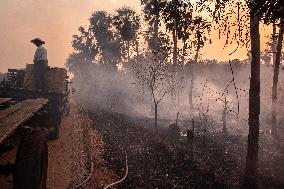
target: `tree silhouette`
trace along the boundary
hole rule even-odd
[[[157,124],[158,116],[158,107],[159,103],[163,100],[165,96],[171,92],[175,86],[179,85],[179,81],[172,77],[171,69],[171,65],[166,61],[168,56],[167,53],[160,52],[156,54],[154,54],[150,52],[145,60],[145,61],[138,65],[137,64],[136,72],[136,76],[140,85],[147,88],[148,89],[155,107],[155,130],[158,135],[158,122]],[[174,80],[174,84],[173,86],[173,82]]]
[[[169,37],[166,33],[160,32],[159,33],[157,37],[157,44],[155,44],[153,38],[154,36],[152,34],[148,34],[151,32],[147,31],[145,37],[146,40],[150,49],[156,49],[155,52],[156,53],[161,53],[161,52],[165,53],[170,54],[171,46],[171,42]]]
[[[181,19],[179,22],[179,26],[177,29],[177,35],[179,40],[182,40],[183,47],[182,51],[182,55],[181,60],[182,64],[185,64],[185,58],[187,55],[187,51],[186,53],[188,46],[187,42],[190,38],[191,32],[192,32],[193,20],[193,8],[187,4],[183,3],[181,9],[180,8]]]
[[[250,20],[249,27],[245,25],[245,30],[249,28],[251,51],[251,75],[250,79],[249,102],[249,122],[248,120],[249,127],[248,144],[246,160],[246,164],[243,188],[257,188],[257,178],[258,156],[259,125],[260,103],[260,36],[259,29],[260,15],[257,15],[260,6],[259,1],[250,0],[245,3],[246,8],[242,9],[248,14],[245,14],[245,20],[248,19]],[[237,24],[235,24],[236,28],[237,28],[235,33],[234,38],[238,37],[239,41],[244,42],[242,37],[244,33],[242,32],[244,28],[240,27],[244,25],[239,24],[243,21],[240,16],[240,4],[233,0],[218,0],[215,4],[215,10],[211,12],[214,18],[218,23],[223,18],[228,18],[228,14],[224,16],[224,11],[226,6],[235,7],[237,4]],[[227,27],[229,25],[226,19],[223,26]],[[227,38],[229,38],[228,34],[231,32],[230,29],[226,28],[227,32]],[[245,39],[247,40],[248,37],[245,32]],[[228,44],[228,39],[225,43]]]
[[[82,74],[81,72],[81,68],[83,64],[86,64],[86,61],[84,55],[81,54],[83,53],[72,53],[72,55],[71,53],[66,61],[65,65],[67,68],[69,72],[74,74],[74,77],[76,77],[80,78]]]
[[[177,63],[178,57],[178,34],[181,38],[182,37],[181,32],[182,34],[184,27],[185,29],[185,24],[184,20],[182,23],[182,21],[184,14],[188,14],[189,11],[192,5],[191,4],[189,0],[174,0],[170,1],[167,1],[167,3],[163,10],[163,19],[166,26],[166,29],[172,33],[173,43],[173,66],[174,70],[178,62]],[[184,36],[183,34],[184,39],[186,38],[185,34]]]
[[[208,36],[211,28],[210,23],[208,22],[200,16],[198,16],[193,19],[191,29],[193,33],[194,37],[192,41],[192,47],[193,45],[196,49],[196,52],[194,60],[194,64],[196,65],[192,65],[191,74],[191,82],[189,96],[189,102],[190,108],[192,111],[194,107],[193,104],[193,92],[195,76],[195,69],[197,62],[198,64],[198,59],[200,51],[200,50],[204,45],[207,40],[209,40],[207,36]]]
[[[121,47],[120,40],[117,36],[112,29],[112,17],[104,11],[97,11],[92,14],[92,15],[89,20],[90,20],[90,30],[92,33],[97,43],[97,44],[102,61],[105,65],[115,69],[117,64],[121,58]]]
[[[113,24],[118,31],[121,37],[122,41],[126,42],[127,60],[128,62],[130,58],[130,43],[132,43],[137,35],[137,33],[140,28],[140,19],[139,15],[137,15],[135,11],[129,7],[123,7],[121,8],[116,10],[116,14],[113,17]]]
[[[248,144],[246,160],[246,165],[244,181],[244,188],[258,188],[257,183],[257,178],[258,156],[258,151],[259,129],[259,124],[260,102],[259,94],[260,92],[260,46],[259,23],[259,19],[262,15],[257,15],[259,8],[264,6],[263,2],[259,2],[251,0],[249,5],[251,10],[250,16],[251,18],[250,28],[251,32],[251,49],[252,53],[251,74],[250,86],[249,99],[249,129]],[[268,13],[263,13],[266,17]]]
[[[275,57],[274,68],[273,82],[272,91],[272,118],[271,129],[271,133],[275,136],[277,136],[277,118],[276,120],[277,112],[277,95],[278,87],[279,73],[279,69],[281,61],[282,46],[283,42],[284,24],[284,19],[282,18],[280,22],[279,29],[280,27],[279,31],[277,43],[276,53]]]
[[[152,45],[151,46],[153,51],[157,50],[158,46],[158,40],[159,28],[161,24],[160,21],[161,15],[164,8],[166,4],[166,1],[164,0],[141,0],[141,5],[143,5],[143,9],[145,21],[147,22],[149,27],[148,32],[154,36],[150,38],[148,38],[152,40]]]
[[[72,46],[74,48],[75,52],[71,53],[66,61],[65,65],[68,69],[70,72],[79,77],[82,78],[82,71],[83,67],[87,64],[91,64],[95,59],[98,54],[99,53],[98,48],[94,40],[94,39],[90,33],[90,31],[86,31],[84,27],[80,26],[78,30],[79,30],[80,35],[73,35]]]

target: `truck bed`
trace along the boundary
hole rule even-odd
[[[30,99],[20,102],[15,105],[1,111],[0,112],[0,144],[4,142],[7,138],[13,134],[15,130],[19,127],[25,122],[29,120],[33,115],[39,111],[48,103],[48,99],[39,98],[37,99]]]

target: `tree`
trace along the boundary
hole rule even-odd
[[[251,47],[251,54],[252,58],[251,63],[251,76],[250,80],[249,101],[249,122],[248,120],[249,128],[248,143],[246,159],[246,166],[244,180],[244,188],[257,188],[257,178],[258,156],[258,151],[259,129],[259,125],[260,103],[260,45],[259,22],[259,17],[255,15],[255,9],[252,7],[250,11],[250,25]],[[254,0],[252,0],[251,3],[254,3]]]
[[[277,38],[276,31],[277,29],[275,21],[273,24],[273,28],[272,41],[271,48],[273,55],[272,62],[273,66],[275,64],[276,56],[276,52],[277,48],[276,50],[277,42]]]
[[[165,54],[170,54],[171,46],[171,42],[169,37],[166,33],[160,32],[158,33],[157,38],[154,43],[153,36],[149,31],[147,31],[145,37],[146,40],[148,44],[149,49],[155,49],[155,53],[153,54],[160,52],[167,53]]]
[[[191,73],[191,83],[189,93],[189,101],[190,109],[193,110],[193,91],[195,75],[195,67],[198,62],[198,58],[199,56],[200,50],[204,45],[208,38],[208,37],[205,36],[208,35],[210,31],[210,23],[208,22],[200,16],[198,16],[193,19],[191,29],[194,34],[194,38],[192,42],[192,45],[195,46],[196,50],[195,58],[194,59],[194,64],[196,64],[192,66]]]
[[[278,8],[271,11],[271,9],[266,9],[266,4],[262,1],[250,0],[249,6],[250,8],[250,23],[251,45],[251,52],[252,56],[251,69],[251,75],[249,97],[249,129],[248,144],[246,160],[246,165],[244,181],[243,186],[245,188],[258,188],[257,181],[258,153],[259,127],[260,101],[260,44],[259,23],[261,16],[264,15],[264,20],[269,20],[275,18],[276,15],[278,15]],[[262,12],[264,8],[266,11]],[[279,57],[279,63],[280,61],[280,55]],[[269,7],[272,8],[272,5]],[[282,48],[278,46],[281,49]],[[276,91],[277,94],[277,88]]]
[[[277,121],[276,117],[277,113],[277,96],[278,84],[279,70],[281,58],[282,46],[283,41],[284,25],[284,19],[282,18],[280,22],[280,26],[276,51],[276,53],[274,65],[273,85],[272,88],[272,118],[271,133],[275,136],[277,136]]]
[[[153,37],[151,38],[152,42],[152,50],[157,51],[158,45],[158,38],[160,23],[161,25],[160,20],[161,14],[166,4],[166,1],[164,0],[141,0],[141,5],[143,5],[143,10],[145,17],[144,17],[149,26],[149,30],[148,28],[149,33],[151,33]]]
[[[188,6],[188,4],[182,4],[181,11],[180,9],[181,19],[179,23],[180,26],[178,27],[177,34],[179,40],[182,40],[183,47],[182,50],[182,55],[181,60],[182,64],[185,64],[185,58],[187,54],[186,51],[188,47],[187,41],[188,41],[190,37],[193,17],[193,11],[192,6]]]
[[[84,57],[81,53],[73,53],[75,52],[71,53],[66,61],[65,66],[67,67],[68,71],[74,74],[74,76],[77,76],[77,74],[80,78],[81,72],[80,66],[81,68],[82,64],[85,64],[86,63]]]
[[[163,19],[166,26],[166,29],[172,33],[173,43],[173,68],[175,69],[176,66],[178,62],[177,63],[178,57],[178,35],[179,33],[181,37],[182,28],[183,30],[185,26],[184,23],[185,22],[181,22],[186,13],[190,10],[191,6],[192,6],[189,0],[174,0],[170,1],[167,1],[167,3],[163,11]]]
[[[222,121],[223,125],[222,132],[225,134],[227,134],[227,117],[228,107],[228,103],[229,101],[227,99],[228,94],[228,90],[226,90],[226,94],[224,98],[225,99],[221,101],[224,103],[224,108],[222,114]]]
[[[272,135],[276,136],[277,135],[277,131],[276,127],[277,123],[276,115],[277,109],[277,91],[278,85],[279,69],[281,58],[282,44],[283,38],[284,6],[284,1],[280,0],[261,0],[257,5],[258,10],[257,14],[263,17],[265,23],[268,24],[273,23],[273,34],[272,38],[273,38],[272,46],[274,70],[273,80],[272,93],[272,116],[271,131]],[[277,41],[276,30],[276,26],[275,24],[278,19],[282,19],[280,21],[280,26],[278,38],[278,43]],[[276,42],[277,44],[277,49],[276,46]],[[276,50],[276,55],[275,53]]]
[[[93,37],[90,33],[90,31],[86,31],[86,29],[82,26],[78,29],[80,34],[78,35],[73,35],[72,46],[74,48],[75,52],[71,53],[65,63],[66,66],[70,72],[77,76],[78,75],[81,79],[82,77],[82,70],[85,64],[91,64],[95,59],[95,58],[98,54],[98,49]]]
[[[134,41],[135,37],[137,37],[137,33],[140,28],[140,18],[133,9],[132,9],[128,7],[123,7],[117,10],[116,11],[116,15],[113,16],[113,24],[118,31],[121,37],[122,41],[126,42],[127,56],[127,61],[129,61],[130,57],[130,43]]]
[[[121,47],[120,40],[117,36],[112,29],[112,18],[109,14],[104,11],[95,11],[91,16],[89,20],[90,22],[90,31],[92,32],[92,36],[95,38],[100,56],[101,60],[101,62],[112,69],[116,69],[116,64],[120,61],[121,57]]]
[[[170,65],[166,60],[167,58],[167,54],[165,53],[157,53],[156,55],[152,53],[149,53],[149,54],[145,60],[145,62],[140,63],[142,64],[137,65],[138,67],[136,68],[137,72],[136,71],[136,76],[140,85],[143,87],[149,88],[148,89],[152,99],[152,101],[155,107],[155,123],[154,125],[156,133],[158,134],[158,122],[157,124],[158,116],[158,106],[159,104],[169,92],[171,92],[173,87],[172,82],[173,81],[171,72]],[[178,84],[177,82],[176,85]]]
[[[280,0],[272,0],[274,1],[266,0],[248,0],[242,9],[249,13],[248,17],[250,20],[249,29],[251,49],[251,76],[250,80],[249,101],[249,122],[248,120],[249,127],[248,144],[246,160],[246,166],[244,180],[243,184],[243,188],[257,188],[257,178],[258,156],[259,127],[260,101],[260,40],[259,25],[261,18],[264,18],[264,21],[268,22],[284,16],[283,14],[284,6],[284,2]],[[240,16],[240,6],[241,2],[235,2],[235,0],[219,0],[215,2],[215,10],[211,12],[213,16],[217,22],[223,17],[222,11],[224,11],[226,6],[234,7],[234,5],[237,5],[237,29],[235,33],[234,38],[239,37],[240,41],[244,43],[244,40],[242,40],[243,30],[247,30],[248,26],[242,24],[242,22],[246,23]],[[227,39],[230,32],[230,29],[226,28],[227,34]],[[248,35],[246,33],[244,38],[248,39]],[[200,4],[203,5],[204,1]],[[227,19],[229,14],[227,14]],[[227,26],[226,24],[222,26]],[[245,28],[240,28],[243,26]]]

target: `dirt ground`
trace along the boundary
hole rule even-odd
[[[60,131],[60,135],[58,139],[48,141],[48,147],[49,153],[47,187],[49,189],[56,189],[95,188],[102,188],[113,181],[116,177],[112,172],[108,170],[102,157],[103,155],[103,144],[101,135],[99,133],[92,129],[90,119],[79,111],[79,109],[72,101],[70,104],[70,114],[63,119]],[[12,187],[13,178],[11,174],[10,176],[0,176],[0,189],[11,189]],[[4,164],[8,162],[14,162],[16,154],[16,147],[0,157],[0,163]]]
[[[65,117],[62,123],[60,131],[60,135],[57,140],[49,141],[48,145],[49,153],[48,177],[47,182],[47,187],[51,189],[60,189],[73,188],[77,184],[78,184],[86,178],[88,177],[88,155],[87,149],[90,144],[89,137],[86,138],[83,136],[88,135],[89,129],[88,130],[87,120],[82,119],[80,115],[76,106],[72,103],[70,103],[70,111],[69,115]]]
[[[63,121],[59,139],[49,142],[49,161],[48,174],[47,187],[51,189],[71,189],[82,188],[87,189],[102,188],[116,179],[116,177],[106,166],[103,156],[104,144],[102,140],[102,136],[94,129],[91,126],[92,122],[86,115],[79,111],[78,107],[73,103],[71,103],[71,110],[69,115]]]

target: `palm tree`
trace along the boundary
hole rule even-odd
[[[177,33],[178,23],[181,18],[180,19],[181,15],[179,13],[179,9],[181,6],[181,4],[179,0],[174,0],[170,1],[167,1],[167,3],[163,11],[163,17],[166,27],[167,30],[171,32],[172,32],[173,44],[173,67],[175,68],[177,64],[178,46],[177,48],[178,38]]]
[[[153,31],[153,38],[150,38],[153,40],[152,45],[153,50],[156,51],[158,47],[158,38],[160,23],[161,25],[160,20],[161,14],[166,4],[166,1],[164,0],[141,0],[141,5],[144,5],[143,10],[145,17],[145,19],[149,26],[149,31]]]
[[[141,23],[140,22],[140,18],[138,14],[132,9],[129,7],[123,7],[117,10],[116,9],[116,13],[113,17],[113,24],[119,33],[121,37],[122,41],[126,42],[127,56],[127,61],[129,61],[130,57],[130,43],[134,41],[135,37],[137,37],[137,33],[140,28]]]
[[[187,45],[187,41],[189,40],[191,33],[191,29],[193,21],[193,11],[192,6],[188,6],[190,5],[185,3],[180,6],[182,6],[180,10],[181,18],[181,19],[179,22],[179,26],[177,29],[177,35],[179,40],[182,40],[183,45],[182,54],[181,60],[182,64],[185,64],[186,51],[188,46]]]
[[[115,69],[116,67],[117,62],[119,61],[121,57],[120,46],[120,39],[116,37],[116,35],[112,29],[112,18],[107,12],[103,11],[95,11],[91,16],[89,20],[90,22],[90,29],[89,29],[95,39],[100,56],[103,63],[111,68]]]

